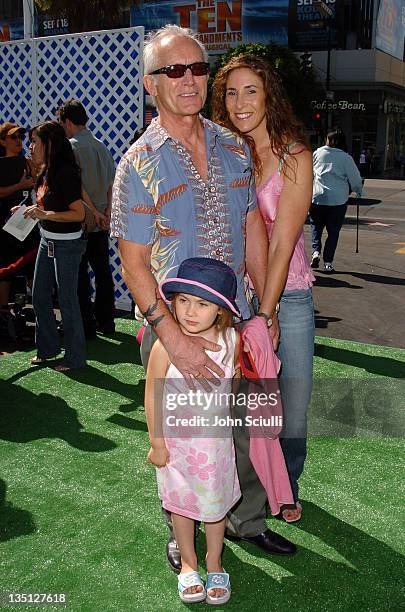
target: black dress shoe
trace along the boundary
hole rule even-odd
[[[296,546],[291,542],[282,536],[268,529],[256,536],[241,536],[233,535],[225,531],[225,537],[232,541],[238,541],[242,540],[254,544],[269,554],[288,555],[295,554],[297,550]]]
[[[115,327],[115,323],[110,323],[112,324],[103,324],[105,325],[98,324],[97,327],[97,331],[102,334],[105,335],[111,335],[115,334],[116,329]]]
[[[181,569],[181,558],[179,549],[176,541],[174,538],[170,537],[167,543],[166,548],[166,553],[167,559],[172,570],[177,573],[180,573]]]
[[[85,327],[84,331],[86,340],[93,340],[97,339],[97,334],[95,329],[86,329]]]

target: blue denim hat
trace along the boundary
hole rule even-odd
[[[180,293],[189,294],[203,299],[218,305],[240,317],[240,312],[236,304],[237,284],[236,276],[231,268],[223,262],[210,258],[197,257],[184,260],[180,265],[178,269],[177,277],[173,278],[167,278],[160,283],[159,288],[162,295],[167,301],[171,301],[175,293]]]

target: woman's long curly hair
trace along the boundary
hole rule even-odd
[[[278,76],[273,70],[268,62],[259,57],[248,54],[241,54],[230,59],[228,63],[219,70],[213,82],[211,106],[212,112],[212,120],[226,127],[242,136],[248,143],[251,149],[256,175],[261,178],[262,170],[262,164],[256,150],[253,138],[239,131],[230,120],[226,107],[226,87],[228,76],[233,69],[247,68],[259,76],[263,83],[265,94],[266,118],[267,131],[270,139],[271,148],[275,156],[281,161],[287,158],[290,154],[288,146],[294,142],[304,145],[300,152],[308,146],[303,125],[295,116],[293,110]],[[286,172],[287,162],[283,166],[283,172]]]
[[[57,121],[46,121],[37,125],[30,129],[29,134],[31,140],[34,133],[40,139],[44,146],[44,162],[39,172],[36,182],[36,188],[45,182],[48,193],[54,191],[57,183],[59,173],[62,167],[70,166],[80,179],[80,168],[76,162],[71,144],[65,134],[63,127]]]

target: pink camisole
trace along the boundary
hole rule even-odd
[[[280,196],[284,185],[284,177],[280,170],[278,170],[257,188],[257,197],[259,208],[265,223],[270,242],[277,211]],[[289,269],[285,289],[289,291],[300,289],[307,289],[313,286],[315,278],[311,270],[308,258],[305,251],[304,234],[302,229],[290,261]]]

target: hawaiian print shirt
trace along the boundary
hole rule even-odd
[[[245,230],[247,213],[257,207],[250,151],[245,141],[225,128],[219,126],[201,117],[204,126],[208,167],[208,177],[206,183],[199,174],[190,155],[182,144],[173,138],[155,119],[142,136],[125,154],[118,167],[114,183],[111,222],[111,235],[151,247],[151,270],[158,282],[169,276],[175,276],[179,265],[185,259],[196,256],[216,258],[223,261],[234,270],[238,281],[237,302],[243,319],[250,318],[250,313],[245,292]]]

